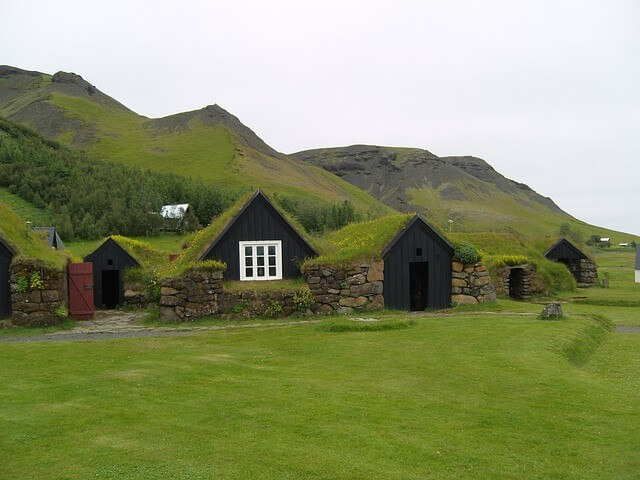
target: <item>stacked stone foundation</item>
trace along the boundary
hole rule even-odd
[[[326,314],[337,313],[344,314],[351,313],[357,310],[374,310],[384,308],[383,292],[384,262],[374,262],[345,267],[339,267],[328,265],[313,266],[304,272],[305,279],[313,296],[315,303],[311,310],[316,314]]]
[[[597,285],[598,281],[597,267],[595,263],[590,260],[585,259],[581,259],[580,262],[577,278],[578,283],[582,286],[593,286]]]
[[[485,302],[492,302],[496,300],[496,290],[492,282],[489,274],[483,264],[479,262],[474,264],[464,264],[454,261],[452,264],[452,295],[451,300],[452,304],[475,304]]]
[[[62,306],[66,309],[68,293],[67,286],[67,279],[65,270],[57,270],[40,262],[24,261],[19,260],[12,263],[10,273],[10,283],[12,315],[9,320],[10,324],[21,326],[49,326],[59,324],[65,317],[59,313]],[[33,287],[31,279],[34,273],[40,279],[41,285]]]

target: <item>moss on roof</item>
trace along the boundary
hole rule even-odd
[[[168,254],[146,242],[119,235],[112,235],[103,240],[100,244],[101,246],[109,237],[115,241],[123,248],[144,268],[152,268],[159,269],[169,264],[168,258]]]
[[[303,265],[303,269],[319,264],[345,265],[363,261],[380,260],[382,251],[407,224],[413,218],[414,214],[397,214],[369,221],[354,223],[324,235],[320,241],[319,256],[308,260]]]
[[[15,259],[38,260],[57,268],[62,268],[68,262],[68,256],[64,253],[49,247],[46,240],[46,232],[37,232],[28,230],[24,220],[14,212],[8,205],[0,203],[0,237],[15,251],[16,255]]]

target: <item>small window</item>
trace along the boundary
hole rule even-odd
[[[240,262],[240,280],[244,281],[265,280],[276,280],[282,278],[282,256],[281,241],[255,241],[250,242],[239,242]]]
[[[110,266],[114,265],[113,264],[113,259],[108,259],[107,264]]]
[[[422,248],[416,248],[416,256],[422,256]]]

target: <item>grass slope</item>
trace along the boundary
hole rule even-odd
[[[0,203],[7,205],[16,213],[26,221],[31,221],[34,226],[49,226],[51,220],[48,212],[37,207],[6,189],[4,188],[0,188]]]
[[[331,202],[349,199],[362,211],[374,214],[387,213],[391,211],[364,192],[320,168],[301,164],[285,157],[273,157],[244,144],[236,133],[225,126],[205,124],[203,120],[206,110],[173,129],[164,128],[155,121],[118,107],[81,97],[55,91],[43,101],[58,108],[63,115],[84,125],[80,130],[74,122],[74,128],[59,133],[55,139],[66,145],[78,145],[89,130],[93,140],[83,145],[92,156],[143,168],[193,177],[209,182],[233,187],[260,188],[270,192],[277,192]]]

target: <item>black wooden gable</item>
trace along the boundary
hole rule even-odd
[[[317,252],[303,236],[286,218],[270,200],[267,196],[258,190],[229,222],[211,243],[200,257],[200,260],[211,259],[221,260],[227,263],[226,277],[230,279],[239,279],[239,241],[273,241],[280,240],[282,244],[282,257],[283,278],[290,278],[300,276],[299,264],[307,258],[316,256]]]
[[[103,269],[112,270],[120,270],[131,267],[140,267],[139,263],[119,244],[113,238],[109,238],[95,250],[85,257],[85,261],[94,263],[94,271]]]
[[[384,261],[384,280],[383,291],[385,306],[395,309],[409,310],[412,306],[412,293],[415,287],[412,283],[412,269],[419,269],[423,288],[421,294],[424,298],[423,308],[445,308],[451,305],[451,277],[452,273],[451,264],[453,257],[454,249],[450,242],[420,215],[416,215],[409,222],[396,236],[382,252],[382,257]]]
[[[6,258],[11,259],[15,254],[15,252],[9,245],[1,236],[0,238],[0,255]]]
[[[587,255],[585,254],[574,245],[566,239],[562,238],[545,253],[545,258],[555,261],[562,259],[573,260],[588,259]]]

